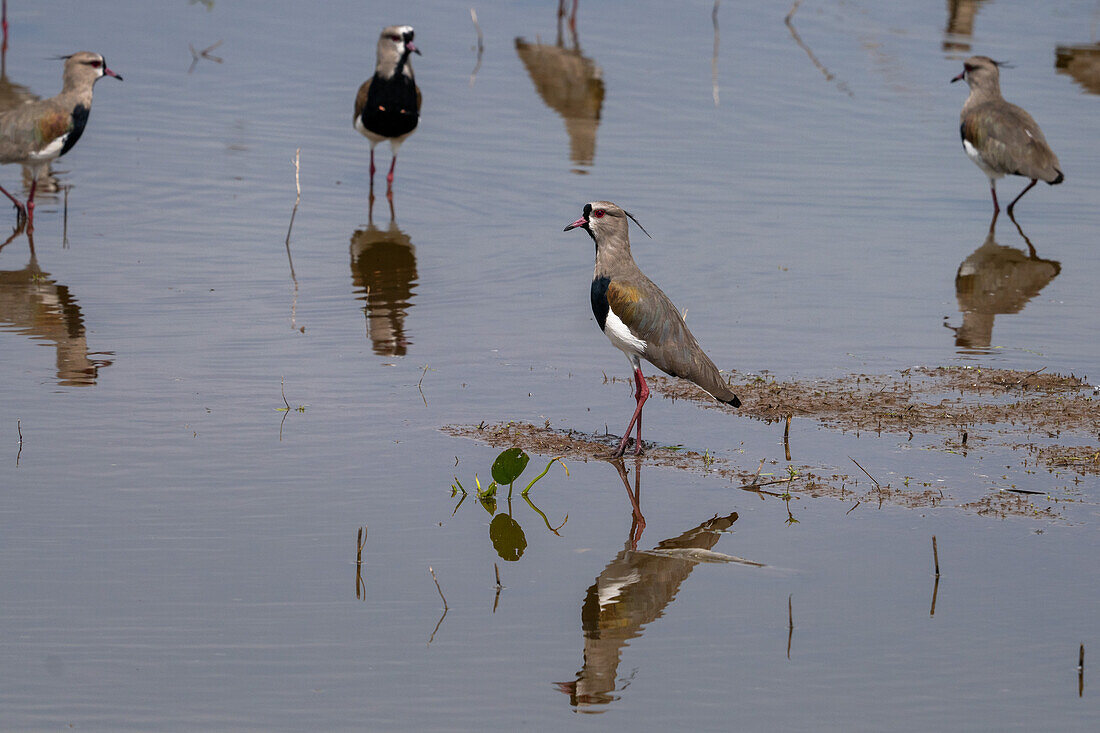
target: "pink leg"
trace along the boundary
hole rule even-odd
[[[4,188],[0,186],[0,193],[9,198],[19,213],[20,218],[26,216],[26,209],[23,203],[17,199]]]
[[[639,456],[642,452],[641,431],[640,423],[642,410],[645,402],[649,396],[649,388],[639,367],[635,370],[636,396],[636,409],[625,431],[619,446],[612,455],[619,458],[624,454],[632,430],[637,423],[638,427],[635,450],[635,454]]]
[[[1000,210],[995,189],[995,188],[991,181],[991,192],[994,205],[994,210],[995,214],[998,214]]]
[[[376,171],[374,159],[374,149],[372,146],[370,156],[370,166],[369,173],[370,171],[371,183],[373,187],[373,178]]]
[[[394,179],[394,172],[396,161],[396,154],[392,159],[390,168],[388,173],[387,178],[388,189],[392,187],[392,183]]]
[[[34,198],[37,182],[37,175],[32,183],[28,199],[26,204],[28,223],[29,229],[33,230],[33,214],[35,206],[34,202]]]
[[[648,386],[640,369],[635,371],[636,397],[640,402],[645,402],[649,396],[649,391]],[[642,425],[642,419],[641,410],[639,409],[637,423],[636,446],[636,455],[642,454],[642,439],[641,435]]]

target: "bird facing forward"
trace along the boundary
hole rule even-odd
[[[643,406],[649,395],[649,389],[641,370],[640,359],[644,358],[665,373],[693,382],[717,400],[735,407],[740,407],[740,401],[722,378],[717,368],[696,341],[680,313],[666,295],[638,269],[630,251],[627,218],[635,218],[615,204],[607,201],[595,201],[584,205],[583,216],[565,227],[564,231],[583,227],[595,242],[595,265],[591,293],[591,305],[598,324],[613,345],[625,353],[634,371],[636,408],[613,456],[623,456],[632,430],[637,425],[635,453],[642,454],[641,417]]]
[[[375,172],[374,151],[376,144],[389,139],[392,153],[391,165],[387,177],[387,195],[391,194],[397,153],[401,144],[417,127],[422,94],[416,84],[409,58],[411,53],[421,54],[413,42],[414,29],[408,25],[384,27],[378,40],[376,69],[373,77],[362,84],[356,96],[354,114],[354,127],[371,142],[370,174],[371,178],[371,192],[373,196],[373,177]]]
[[[985,56],[972,56],[965,61],[963,72],[952,79],[952,83],[965,79],[971,90],[960,114],[960,133],[967,156],[989,177],[995,215],[1000,211],[995,188],[996,180],[1006,175],[1017,175],[1029,178],[1030,182],[1006,208],[1011,217],[1015,203],[1041,179],[1051,185],[1060,184],[1064,178],[1059,162],[1035,120],[1023,109],[1006,101],[1002,96],[999,85],[999,67],[1002,63]]]
[[[122,81],[122,77],[108,68],[101,54],[90,52],[79,52],[65,57],[62,92],[51,98],[29,103],[0,114],[0,164],[19,163],[32,169],[33,176],[29,195],[25,206],[1,186],[0,191],[10,199],[18,210],[20,218],[27,217],[29,227],[33,228],[34,197],[38,176],[56,158],[68,152],[80,138],[86,126],[91,107],[93,86],[100,77],[110,76]]]

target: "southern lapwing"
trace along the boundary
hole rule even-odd
[[[740,401],[722,378],[716,366],[697,343],[680,313],[666,295],[642,273],[634,261],[630,252],[627,217],[635,218],[615,204],[607,201],[596,201],[584,205],[583,216],[563,229],[584,228],[595,242],[595,260],[594,277],[591,287],[591,304],[597,322],[612,344],[625,353],[634,370],[636,408],[614,455],[622,457],[627,446],[632,428],[637,424],[635,454],[642,453],[641,413],[650,392],[640,367],[640,359],[644,358],[667,374],[691,381],[719,401],[738,408]]]
[[[93,86],[98,79],[104,76],[111,76],[121,81],[122,77],[109,69],[101,55],[93,52],[79,52],[65,57],[62,92],[52,98],[29,103],[0,114],[0,164],[19,163],[33,169],[34,174],[26,206],[0,186],[0,192],[7,196],[20,212],[20,217],[26,215],[29,228],[33,228],[34,195],[38,177],[51,161],[69,151],[81,137],[87,123],[91,107]]]
[[[1025,110],[1006,101],[1002,96],[999,85],[999,63],[985,56],[972,56],[964,62],[964,71],[950,81],[966,80],[970,88],[970,93],[962,108],[960,131],[963,146],[968,156],[989,177],[995,214],[1000,211],[995,188],[996,180],[1006,175],[1017,175],[1029,178],[1030,182],[1007,207],[1010,217],[1016,202],[1040,180],[1052,185],[1061,183],[1064,178],[1058,159],[1047,143],[1037,123]]]
[[[388,26],[381,33],[377,46],[377,61],[374,76],[362,84],[356,96],[354,115],[354,127],[371,142],[370,176],[372,194],[375,169],[374,150],[376,145],[384,140],[389,140],[393,157],[387,178],[387,193],[391,194],[397,153],[401,144],[417,127],[422,95],[415,83],[413,70],[409,61],[410,53],[421,53],[413,43],[414,29],[410,26]]]

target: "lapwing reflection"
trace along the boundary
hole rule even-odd
[[[948,16],[942,46],[944,51],[968,52],[971,47],[969,40],[973,33],[974,22],[980,7],[984,0],[948,0],[947,5]]]
[[[1083,89],[1092,94],[1100,94],[1100,44],[1088,44],[1073,46],[1057,46],[1056,52],[1055,66],[1057,73],[1070,75]]]
[[[389,200],[390,220],[384,230],[373,223],[373,196],[368,227],[355,232],[350,239],[350,266],[356,298],[365,301],[366,329],[375,354],[390,356],[404,356],[411,342],[405,330],[405,318],[411,307],[417,280],[415,249],[409,237],[398,226],[395,220],[393,202]]]
[[[52,342],[56,350],[56,379],[60,385],[70,386],[94,385],[100,369],[111,364],[111,360],[93,357],[107,354],[89,352],[81,309],[67,287],[59,284],[40,268],[35,254],[33,240],[28,232],[29,260],[24,267],[14,270],[0,270],[0,333],[7,331],[24,335],[36,341]],[[21,227],[0,248],[0,252],[22,232]]]
[[[601,69],[590,59],[582,55],[577,37],[575,25],[576,5],[568,24],[570,41],[566,43],[563,32],[564,8],[563,2],[558,13],[556,44],[530,43],[520,36],[515,39],[516,50],[542,100],[562,117],[570,142],[570,160],[574,165],[590,167],[594,163],[597,131],[600,120],[605,90]],[[584,169],[573,169],[580,174]]]
[[[990,347],[995,315],[1017,313],[1060,273],[1060,262],[1039,258],[1033,245],[1016,223],[1017,230],[1027,245],[1028,251],[1000,245],[995,238],[995,216],[984,242],[959,265],[955,280],[958,305],[963,317],[961,326],[954,328],[957,346],[964,349],[984,349]]]
[[[644,628],[661,617],[665,609],[675,598],[682,584],[700,562],[735,562],[760,568],[760,564],[711,551],[724,531],[728,530],[738,518],[737,512],[722,517],[716,516],[658,544],[651,550],[638,550],[637,545],[645,525],[640,510],[640,461],[635,461],[635,490],[631,492],[626,471],[620,460],[614,463],[632,501],[632,527],[624,547],[603,570],[586,592],[581,611],[584,646],[584,662],[574,681],[557,683],[558,690],[570,696],[570,703],[580,712],[603,712],[601,707],[618,699],[616,692],[622,689],[618,675],[622,649],[630,640],[641,636]]]

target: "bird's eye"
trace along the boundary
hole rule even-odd
[[[603,209],[596,209],[593,211],[593,215],[597,218],[602,218],[606,213],[607,212]]]
[[[91,67],[96,68],[100,68],[103,62],[96,60],[88,62],[87,62]]]
[[[402,40],[401,36],[395,35],[390,35],[390,40],[394,42],[399,42]]]

